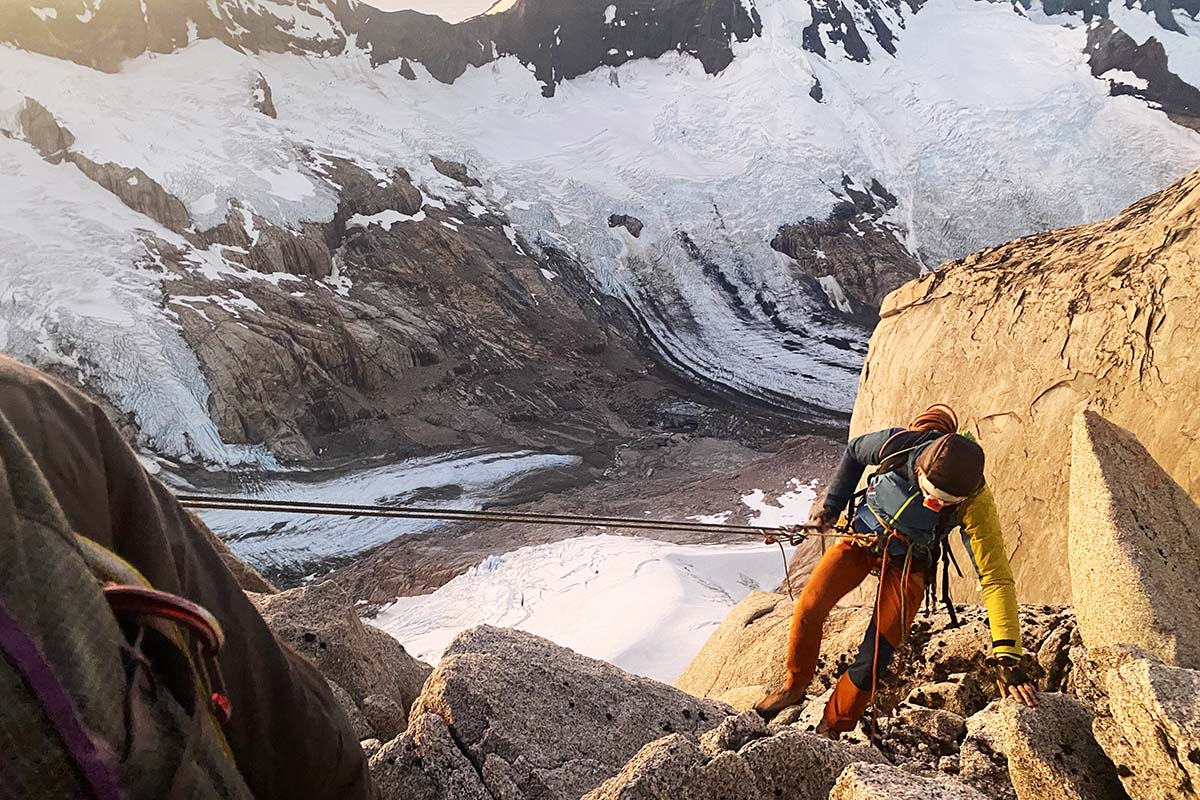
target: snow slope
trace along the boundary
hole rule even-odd
[[[713,77],[691,56],[673,54],[606,67],[562,83],[551,98],[517,58],[501,58],[446,85],[415,64],[416,81],[352,48],[339,56],[252,55],[206,39],[170,55],[139,57],[114,74],[0,47],[0,128],[16,133],[15,111],[26,96],[36,99],[77,135],[76,149],[94,159],[140,167],[184,202],[201,227],[223,219],[231,199],[282,226],[332,217],[337,189],[313,167],[323,152],[410,170],[432,203],[445,196],[505,210],[526,242],[578,254],[598,288],[627,302],[664,358],[693,378],[817,418],[836,419],[851,408],[867,334],[836,311],[824,293],[768,245],[780,225],[830,214],[845,175],[862,187],[876,180],[899,200],[885,220],[903,231],[908,248],[929,265],[1031,232],[1101,218],[1188,172],[1200,159],[1200,137],[1133,97],[1109,97],[1109,81],[1091,76],[1084,53],[1087,31],[1075,17],[1017,14],[1007,5],[961,0],[933,0],[903,19],[903,43],[894,56],[870,38],[870,61],[854,60],[831,48],[823,58],[803,47],[813,10],[787,0],[759,0],[763,35],[735,45],[735,61]],[[139,258],[135,229],[157,227],[94,190],[78,191],[69,167],[49,168],[23,151],[21,141],[0,139],[9,201],[0,212],[7,251],[0,286],[8,313],[0,319],[0,347],[39,362],[75,358],[169,453],[200,440],[206,460],[235,461],[247,456],[221,446],[204,411],[205,388],[185,353],[168,304],[147,304],[170,287],[128,267]],[[431,169],[429,153],[464,162],[485,186],[468,190]],[[43,290],[95,261],[95,303],[79,291]],[[260,71],[273,90],[278,120],[255,111],[249,86]],[[610,213],[632,214],[645,224],[639,238],[606,224]],[[1190,70],[1193,37],[1172,34],[1171,58]],[[193,254],[197,269],[221,270],[220,252]],[[124,342],[110,342],[113,308],[120,308]],[[817,80],[823,88],[821,103],[809,93]]]
[[[398,639],[414,656],[435,664],[448,643],[462,630],[481,624],[518,628],[537,634],[585,655],[610,662],[625,670],[669,683],[675,680],[730,609],[753,589],[772,590],[783,578],[783,563],[777,548],[761,545],[678,545],[640,538],[599,535],[521,549],[489,558],[428,596],[399,598],[369,621]]]

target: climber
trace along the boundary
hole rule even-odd
[[[980,579],[992,636],[992,657],[1001,694],[1026,705],[1037,706],[1036,688],[1021,667],[1022,645],[1014,583],[992,494],[984,479],[984,451],[971,437],[958,434],[958,419],[948,405],[933,405],[911,421],[908,427],[887,429],[852,438],[825,495],[813,507],[809,522],[827,532],[837,527],[848,533],[829,549],[814,568],[795,606],[788,644],[786,682],[781,690],[764,696],[755,707],[767,719],[803,699],[816,668],[824,621],[836,603],[872,573],[880,575],[874,613],[854,662],[841,674],[817,731],[834,739],[857,724],[873,697],[879,679],[886,675],[895,651],[903,644],[944,547],[949,549],[948,533],[959,525],[969,543]],[[855,488],[868,465],[879,465],[863,492],[855,494]]]
[[[186,797],[373,800],[378,796],[353,727],[317,668],[276,640],[199,524],[144,467],[99,406],[78,391],[43,373],[0,355],[0,738],[4,751],[0,774],[0,795],[35,800],[68,797],[147,799]]]

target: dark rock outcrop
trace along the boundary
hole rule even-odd
[[[482,185],[480,181],[470,175],[466,166],[458,162],[442,159],[436,156],[431,156],[431,162],[437,171],[467,187],[478,187]]]
[[[89,178],[116,196],[128,207],[153,219],[172,231],[180,232],[190,227],[192,223],[189,212],[182,202],[171,194],[139,168],[125,166],[111,162],[99,163],[71,149],[75,141],[74,135],[58,123],[53,114],[31,98],[26,98],[19,119],[23,133],[32,146],[50,163],[71,162]]]
[[[611,214],[608,219],[609,228],[624,227],[629,234],[636,238],[639,238],[644,226],[641,220],[634,216],[623,214]]]
[[[260,73],[258,73],[252,87],[252,95],[254,106],[260,113],[272,118],[277,118],[277,112],[273,100],[271,88],[265,77]]]
[[[1164,111],[1173,121],[1200,131],[1200,88],[1190,85],[1172,71],[1163,44],[1153,37],[1138,45],[1131,36],[1114,25],[1111,20],[1103,20],[1088,28],[1088,62],[1093,76],[1102,77],[1111,70],[1132,74],[1143,81],[1146,86],[1134,86],[1118,78],[1110,80],[1110,93],[1115,96],[1126,95],[1137,97]]]
[[[921,274],[922,264],[902,243],[899,229],[883,220],[883,215],[896,205],[896,198],[875,180],[865,189],[858,188],[848,176],[844,176],[841,189],[832,192],[839,199],[827,219],[809,218],[801,222],[782,226],[771,242],[772,248],[790,257],[800,272],[821,281],[832,306],[842,312],[870,321],[887,294]],[[840,287],[845,298],[834,296]],[[837,281],[835,285],[824,285],[831,278]]]
[[[252,595],[252,599],[267,623],[278,638],[312,661],[328,680],[342,689],[356,705],[347,712],[363,721],[366,732],[382,739],[390,739],[404,729],[408,720],[408,710],[421,691],[432,668],[409,655],[402,645],[380,630],[364,625],[358,618],[347,596],[331,581],[268,595]]]

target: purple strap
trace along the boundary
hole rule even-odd
[[[8,662],[22,678],[40,702],[43,711],[61,740],[65,751],[73,761],[95,800],[123,800],[124,795],[120,787],[116,767],[84,727],[74,703],[60,683],[34,641],[25,633],[0,599],[0,650]]]

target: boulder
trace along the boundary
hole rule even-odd
[[[794,603],[784,595],[755,591],[732,609],[677,680],[676,687],[699,697],[721,698],[741,709],[751,708],[767,690],[781,685],[785,678],[786,649]],[[817,674],[810,689],[810,695],[819,694],[832,685],[837,675],[853,658],[869,622],[870,610],[863,608],[836,608],[826,622]]]
[[[1072,590],[1082,641],[1089,649],[1126,643],[1139,646],[1169,665],[1200,669],[1200,594],[1195,591],[1197,570],[1200,566],[1200,547],[1193,542],[1200,533],[1200,507],[1156,462],[1136,436],[1091,411],[1077,415],[1072,432],[1069,551]]]
[[[994,493],[1022,601],[1068,603],[1072,587],[1066,562],[1069,494],[1066,476],[1071,459],[1071,420],[1079,409],[1091,408],[1134,433],[1163,468],[1190,496],[1200,496],[1200,453],[1191,436],[1200,428],[1200,406],[1190,400],[1200,393],[1200,350],[1194,346],[1200,321],[1200,273],[1194,268],[1200,256],[1200,174],[1198,170],[1164,191],[1141,200],[1110,220],[1031,236],[988,249],[924,275],[886,296],[871,340],[851,422],[852,436],[904,423],[931,402],[948,402],[957,409],[963,427],[977,434],[987,453],[987,479]],[[972,576],[954,582],[956,599],[977,598]]]
[[[995,702],[968,721],[967,736],[962,748],[960,776],[986,791],[995,789],[995,784],[1002,781],[996,772],[1003,764],[1017,800],[1103,800],[1125,796],[1113,765],[1092,736],[1092,714],[1079,702],[1065,695],[1042,692],[1038,708],[1030,708],[1008,700]]]
[[[1097,714],[1094,724],[1096,739],[1116,764],[1116,772],[1132,800],[1162,800],[1166,798],[1193,798],[1200,794],[1200,671],[1168,666],[1151,657],[1127,656],[1114,661],[1120,665],[1105,670],[1103,682],[1107,693],[1107,713]]]
[[[761,721],[753,722],[754,712],[745,712],[704,737],[699,747],[686,737],[678,734],[645,745],[621,772],[585,796],[583,800],[772,800],[783,797],[799,800],[824,800],[841,772],[851,763],[861,761],[880,763],[885,759],[874,749],[829,741],[825,738],[777,726],[766,729]]]
[[[959,745],[966,733],[965,719],[961,716],[948,710],[926,708],[919,706],[908,706],[900,709],[897,716],[899,724],[921,737],[933,748],[945,752],[957,751]]]
[[[591,659],[526,632],[482,626],[464,632],[451,642],[412,709],[412,715],[435,714],[447,723],[458,745],[472,763],[480,765],[489,789],[505,796],[573,800],[619,771],[646,743],[677,732],[695,737],[715,727],[733,710],[712,700],[701,700],[665,684],[629,674],[605,662]]]
[[[364,625],[355,613],[347,595],[332,580],[270,595],[251,595],[263,617],[279,639],[310,659],[328,680],[340,685],[365,714],[368,707],[372,710],[367,719],[376,735],[388,736],[403,728],[407,720],[407,710],[420,692],[432,668],[408,654],[403,646],[381,630]],[[375,724],[383,726],[384,730],[374,729]]]
[[[978,681],[972,674],[958,674],[955,679],[919,685],[913,688],[905,699],[907,704],[934,709],[946,710],[964,718],[972,715],[980,710],[986,705],[987,701]]]
[[[829,800],[987,800],[986,796],[966,784],[947,778],[930,778],[918,776],[892,766],[876,764],[856,763],[849,766],[842,772],[829,795]]]
[[[351,725],[352,730],[357,740],[362,741],[372,738],[374,731],[356,702],[340,685],[333,681],[327,680],[329,687],[334,698],[346,713]]]
[[[370,757],[369,764],[372,777],[379,789],[381,800],[495,800],[484,785],[478,770],[458,747],[445,721],[434,714],[415,715],[407,731],[384,745]]]

